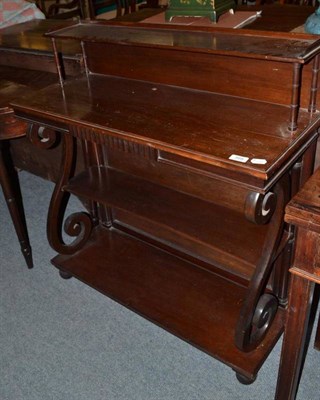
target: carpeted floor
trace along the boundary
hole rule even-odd
[[[255,383],[249,386],[242,386],[236,379],[233,371],[219,362],[166,332],[107,298],[75,279],[66,281],[61,279],[50,261],[54,253],[48,245],[46,238],[46,213],[53,185],[22,171],[20,177],[30,237],[33,248],[35,269],[31,270],[26,269],[2,194],[0,196],[0,400],[231,400],[235,399],[260,400],[273,400],[277,376],[281,342],[277,345],[263,366]],[[318,400],[320,396],[319,378],[320,374],[320,352],[316,352],[310,344],[298,395],[299,400]],[[78,209],[78,203],[74,202],[70,207]]]

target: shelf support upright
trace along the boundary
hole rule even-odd
[[[310,93],[310,98],[308,110],[310,112],[315,112],[316,110],[316,103],[318,87],[318,83],[319,65],[319,55],[317,55],[314,60],[313,62],[312,75],[312,79]]]
[[[290,109],[290,116],[288,129],[292,132],[296,130],[297,128],[297,124],[299,108],[300,93],[301,79],[301,64],[299,63],[294,63],[293,68],[293,74],[292,93]]]
[[[63,69],[61,64],[57,47],[55,38],[51,38],[52,42],[54,57],[55,62],[59,79],[59,82],[62,87],[63,87],[64,83]]]

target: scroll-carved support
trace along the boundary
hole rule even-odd
[[[246,210],[250,220],[254,220],[254,216],[256,216],[255,223],[265,223],[269,220],[268,229],[262,251],[262,254],[248,288],[246,297],[241,310],[235,334],[235,342],[238,348],[243,351],[251,351],[262,341],[270,326],[277,311],[278,305],[278,301],[276,297],[270,293],[265,293],[265,289],[271,272],[273,263],[282,234],[283,228],[283,220],[284,210],[288,188],[288,179],[285,177],[275,185],[273,193],[268,194],[264,197],[251,195],[249,196],[248,203],[253,200],[251,207],[247,204]],[[269,212],[264,216],[269,209]],[[258,207],[260,210],[255,209]]]
[[[57,139],[57,135],[55,131],[51,129],[34,124],[31,124],[27,133],[27,136],[32,143],[33,144],[38,147],[44,149],[48,149],[50,148],[56,143]]]
[[[267,223],[271,218],[274,212],[276,207],[277,199],[275,193],[269,192],[265,195],[255,192],[251,192],[248,196],[245,205],[245,215],[248,220],[259,225]]]
[[[92,228],[92,223],[90,215],[88,213],[82,212],[74,213],[67,218],[64,224],[64,231],[70,236],[75,237],[74,241],[68,244],[64,242],[62,235],[62,229],[63,221],[70,194],[64,191],[63,188],[69,180],[72,174],[74,167],[75,148],[74,144],[75,140],[74,137],[69,134],[63,134],[62,139],[63,150],[62,159],[64,162],[61,166],[60,178],[56,184],[51,200],[49,209],[47,225],[47,234],[50,245],[60,254],[71,254],[79,250],[86,242],[90,235]]]
[[[71,254],[79,250],[86,242],[90,235],[92,228],[92,223],[90,215],[84,212],[80,212],[72,214],[64,222],[64,217],[70,194],[63,190],[73,173],[75,161],[75,154],[74,137],[67,133],[62,135],[62,160],[60,173],[51,200],[48,213],[47,228],[47,234],[49,242],[52,248],[61,254]],[[29,132],[29,137],[32,142],[38,146],[45,148],[51,147],[56,140],[56,133],[52,130],[36,126],[32,126]],[[62,228],[64,228],[65,233],[76,238],[70,243],[65,243],[63,237]]]

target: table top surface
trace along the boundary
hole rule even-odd
[[[39,91],[36,97],[21,98],[13,103],[16,112],[20,110],[49,119],[99,129],[101,133],[141,143],[177,154],[202,162],[252,175],[264,180],[272,176],[279,162],[283,163],[301,146],[301,142],[315,134],[314,128],[319,122],[318,113],[312,117],[306,110],[301,110],[298,130],[292,134],[287,129],[288,107],[260,102],[196,90],[121,78],[90,74],[88,79],[84,77],[67,81],[62,89],[58,84]],[[248,162],[242,164],[229,158],[234,154],[248,157]],[[259,163],[254,164],[251,159],[259,159]]]

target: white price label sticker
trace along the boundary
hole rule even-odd
[[[268,162],[267,161],[266,159],[253,158],[252,160],[251,158],[251,163],[254,164],[264,165]]]
[[[246,157],[239,155],[234,154],[230,156],[229,159],[235,161],[243,163],[246,163],[249,159],[249,157]]]

